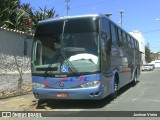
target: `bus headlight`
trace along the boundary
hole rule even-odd
[[[99,86],[101,82],[99,81],[92,81],[94,82],[90,82],[80,85],[81,88],[86,88]]]
[[[40,88],[44,88],[46,86],[43,84],[38,83],[34,83],[33,82],[32,87]]]

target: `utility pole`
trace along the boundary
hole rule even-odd
[[[123,18],[122,20],[123,16],[124,10],[121,10],[120,13],[120,19],[121,29],[123,24]]]
[[[65,0],[66,4],[66,12],[68,17],[69,12],[69,8],[70,10],[69,5],[70,0]]]

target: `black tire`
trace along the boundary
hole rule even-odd
[[[111,98],[112,100],[116,98],[117,98],[118,94],[118,82],[116,81],[114,81],[114,90],[112,94],[111,92]]]
[[[38,105],[40,105],[48,102],[50,100],[48,99],[39,99],[38,101]]]
[[[135,72],[133,81],[132,82],[133,85],[136,85],[137,81],[137,72]]]

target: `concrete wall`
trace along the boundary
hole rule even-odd
[[[31,74],[30,61],[32,44],[32,40],[31,38],[27,39],[26,38],[28,36],[32,37],[33,36],[29,35],[23,33],[19,31],[8,30],[1,28],[0,29],[0,98],[10,96],[27,92],[31,91]],[[25,38],[27,42],[27,56],[24,56],[24,44]],[[22,84],[21,85],[21,86],[18,85]]]

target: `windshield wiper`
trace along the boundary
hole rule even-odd
[[[57,63],[55,67],[54,65],[52,69],[52,65],[54,64],[49,64],[46,71],[44,73],[44,77],[47,77],[48,76],[48,72],[51,71],[57,71],[58,70],[58,66],[57,68],[58,64]],[[53,73],[52,72],[52,74],[53,74]]]
[[[70,71],[73,75],[78,76],[79,74],[79,73],[72,63],[71,63],[63,53],[58,50],[57,51],[58,53],[56,54],[59,54],[64,60],[65,61],[66,61],[69,66],[68,66]],[[48,72],[51,71],[57,71],[58,69],[58,64],[59,64],[58,62],[55,66],[51,66],[54,64],[49,64],[47,68],[45,69],[47,69],[44,73],[44,77],[47,77],[48,76]],[[59,60],[58,59],[58,61],[59,61]],[[61,63],[61,62],[60,61],[60,63]],[[60,64],[60,66],[61,66],[61,65]],[[53,73],[52,72],[52,74],[53,74]]]
[[[79,73],[75,67],[74,68],[74,64],[73,66],[72,64],[63,53],[62,51],[62,47],[65,45],[63,45],[64,41],[63,43],[65,29],[66,23],[67,22],[69,21],[65,20],[64,20],[63,24],[62,33],[61,46],[61,48],[56,50],[58,51],[58,53],[63,57],[64,61],[66,61],[68,63],[70,70],[73,74],[73,75],[78,76],[79,74]],[[61,62],[60,61],[60,63],[61,63]],[[60,64],[60,66],[61,66],[61,65]]]
[[[48,70],[49,72],[52,66],[52,64],[49,64],[46,71],[44,73],[44,77],[47,77],[48,75]]]

